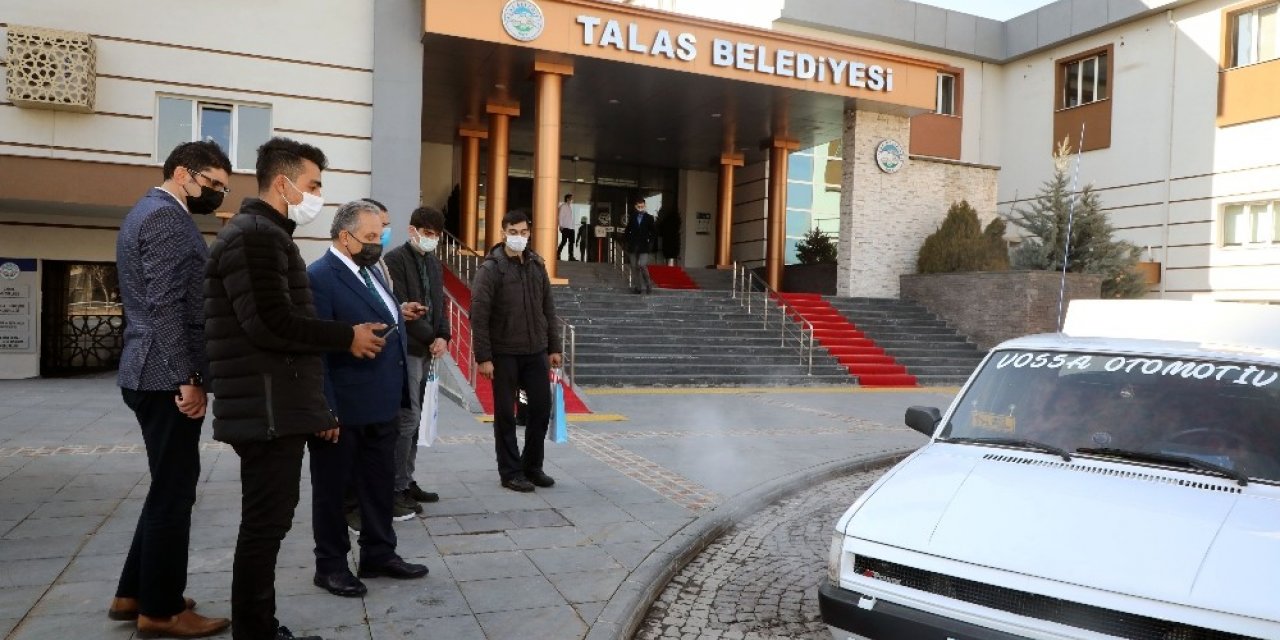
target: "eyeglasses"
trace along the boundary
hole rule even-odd
[[[210,183],[210,187],[216,191],[219,191],[227,195],[231,191],[228,185],[212,178],[202,172],[191,172],[191,175],[205,178]]]

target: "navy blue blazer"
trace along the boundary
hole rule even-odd
[[[204,328],[204,274],[208,257],[208,248],[192,217],[175,198],[159,188],[151,188],[134,206],[124,219],[117,237],[116,256],[120,292],[125,318],[124,342],[118,375],[118,385],[125,389],[159,391],[175,390],[195,373],[206,375],[207,361]]]
[[[311,264],[307,270],[318,319],[339,321],[353,325],[369,322],[381,323],[399,328],[386,335],[387,343],[374,359],[357,358],[348,352],[331,352],[324,355],[324,392],[330,408],[338,418],[340,425],[356,426],[388,422],[396,419],[402,406],[408,406],[408,385],[406,371],[406,328],[398,307],[392,310],[369,290],[363,281],[340,259],[327,249],[324,256]],[[378,270],[371,268],[369,273],[390,294],[390,288]]]

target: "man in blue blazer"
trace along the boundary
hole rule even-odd
[[[195,604],[182,595],[186,586],[191,516],[200,472],[199,441],[206,403],[203,381],[208,361],[205,348],[203,284],[208,248],[191,215],[212,214],[222,201],[232,167],[226,154],[213,142],[191,142],[176,146],[163,165],[163,184],[149,190],[125,217],[117,239],[117,264],[126,324],[118,381],[125,404],[135,413],[146,449],[152,479],[108,616],[116,620],[137,620],[138,631],[153,637],[200,637],[218,633],[229,625],[229,620],[203,617],[191,611]]]
[[[387,324],[385,348],[373,359],[360,359],[345,353],[325,354],[324,394],[340,426],[309,439],[316,565],[315,584],[333,594],[348,597],[362,597],[368,589],[348,568],[347,557],[350,547],[343,502],[347,486],[354,485],[361,512],[359,577],[421,578],[429,572],[426,566],[405,562],[396,552],[397,539],[391,523],[394,483],[394,453],[401,407],[407,404],[405,319],[417,319],[425,310],[419,303],[398,304],[376,266],[381,255],[382,224],[376,204],[358,200],[339,207],[331,227],[332,244],[327,253],[307,268],[318,318],[359,324],[367,322]]]

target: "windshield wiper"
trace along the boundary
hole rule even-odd
[[[1115,448],[1077,448],[1076,453],[1122,458],[1132,460],[1180,465],[1189,468],[1216,473],[1235,480],[1239,486],[1248,486],[1248,476],[1242,472],[1227,466],[1213,463],[1191,456]]]
[[[951,437],[948,438],[940,438],[939,441],[945,442],[967,444],[987,444],[1023,448],[1049,453],[1060,457],[1069,463],[1072,459],[1069,452],[1062,448],[1028,439],[1006,438]]]

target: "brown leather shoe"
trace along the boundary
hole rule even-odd
[[[217,634],[230,626],[231,621],[224,618],[208,618],[187,610],[168,618],[154,618],[144,615],[139,615],[137,623],[138,633],[137,638],[198,638]]]
[[[124,621],[132,621],[137,619],[139,614],[139,601],[135,598],[115,597],[108,611],[109,618],[113,620]],[[187,611],[196,609],[196,602],[190,598],[184,598]]]

